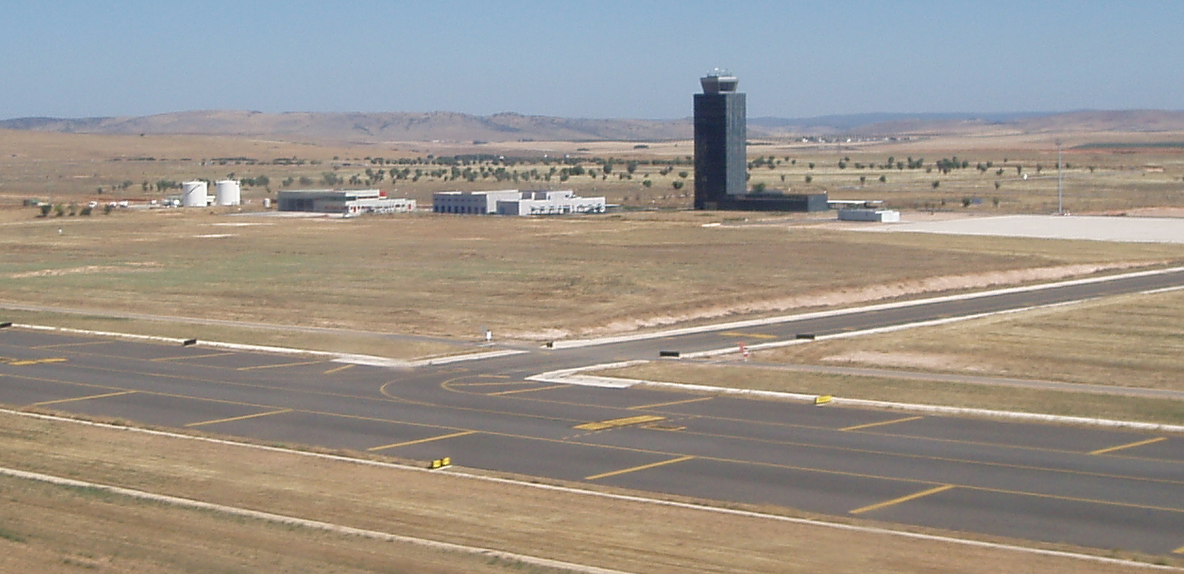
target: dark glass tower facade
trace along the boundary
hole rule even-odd
[[[746,107],[745,94],[735,92],[739,80],[725,72],[714,72],[700,79],[704,93],[694,95],[695,181],[694,207],[699,210],[720,208],[747,193],[746,128]]]

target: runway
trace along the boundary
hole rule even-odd
[[[19,407],[30,406],[275,441],[374,452],[424,461],[449,456],[457,465],[722,501],[796,508],[807,512],[1051,542],[1163,554],[1184,553],[1184,437],[895,413],[639,389],[605,389],[525,381],[526,377],[543,371],[630,358],[656,358],[659,349],[704,350],[733,344],[733,329],[569,349],[536,349],[523,354],[466,363],[400,370],[334,362],[323,359],[133,342],[9,328],[0,331],[0,402]],[[806,332],[821,334],[1184,285],[1184,271],[1122,280],[769,324],[746,332],[787,339]]]

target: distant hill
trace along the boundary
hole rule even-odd
[[[273,114],[259,112],[214,110],[180,112],[138,117],[107,117],[72,119],[37,117],[0,121],[0,128],[71,133],[126,134],[182,134],[263,137],[295,141],[332,141],[362,143],[397,141],[521,141],[525,140],[598,141],[655,141],[692,138],[692,120],[580,119],[504,113],[486,116],[449,112],[413,113],[329,113],[297,112]],[[1184,111],[1133,110],[1129,111],[1083,111],[1064,113],[920,114],[880,113],[824,116],[792,119],[769,117],[749,118],[749,137],[794,137],[806,135],[842,135],[865,136],[974,134],[1000,130],[1018,133],[1094,131],[1184,131]]]

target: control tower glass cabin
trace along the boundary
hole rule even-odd
[[[746,105],[745,94],[736,92],[738,79],[728,71],[716,69],[701,79],[703,93],[694,95],[695,181],[694,208],[700,210],[718,208],[720,204],[747,193],[746,128]]]

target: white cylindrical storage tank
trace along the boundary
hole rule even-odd
[[[241,190],[239,182],[234,180],[224,180],[216,182],[215,199],[215,204],[219,206],[226,206],[239,205],[241,202]]]
[[[191,181],[182,183],[182,207],[206,207],[208,200],[208,190],[207,183],[203,181]]]

